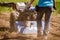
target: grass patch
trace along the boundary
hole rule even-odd
[[[11,8],[9,7],[1,7],[0,5],[0,12],[7,12],[11,11]]]
[[[56,2],[56,7],[59,11],[60,7],[60,2]]]
[[[60,0],[56,0],[56,2],[60,2]]]
[[[29,0],[0,0],[0,2],[27,2]]]

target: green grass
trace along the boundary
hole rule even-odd
[[[28,2],[30,0],[0,0],[0,2]],[[10,12],[11,8],[6,7],[1,7],[0,5],[0,12],[3,11],[8,11],[9,10]],[[59,11],[60,8],[60,0],[56,0],[56,6]],[[33,2],[34,7],[37,3],[39,2],[36,0]]]
[[[56,2],[60,2],[60,0],[56,0]]]
[[[56,2],[56,7],[59,11],[60,9],[60,2]]]
[[[0,0],[0,2],[27,2],[29,0]]]
[[[6,11],[7,12],[11,11],[11,8],[9,7],[1,7],[0,5],[0,12],[1,12],[5,11],[4,12]]]

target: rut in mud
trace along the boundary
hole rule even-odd
[[[34,37],[28,36],[23,35],[18,33],[19,32],[12,32],[12,33],[5,31],[1,31],[2,29],[1,28],[5,28],[4,29],[6,28],[9,32],[10,25],[9,20],[10,22],[10,13],[6,14],[8,13],[3,13],[1,14],[0,12],[0,40],[1,39],[4,38],[5,33],[6,34],[8,35],[6,37],[7,39],[5,40],[38,40],[34,38],[35,36]],[[50,32],[48,36],[48,40],[60,40],[60,16],[54,16],[52,15],[50,24],[51,24]],[[8,38],[7,37],[9,37],[13,39],[10,39]],[[3,40],[4,40],[5,39],[3,39]],[[41,39],[40,38],[40,40],[41,40]]]

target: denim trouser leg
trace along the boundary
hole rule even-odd
[[[44,14],[43,11],[37,12],[37,18],[36,21],[37,21],[37,36],[41,35],[41,33],[43,31],[43,28],[42,28],[42,17],[43,17],[43,14]],[[41,13],[40,13],[41,12]]]
[[[47,35],[49,31],[50,27],[49,24],[50,26],[50,19],[51,13],[52,11],[50,7],[43,7],[39,8],[39,11],[37,13],[37,19],[36,17],[37,24],[37,30],[38,28],[37,32],[39,36],[39,32],[42,32],[43,30],[44,35]],[[45,13],[45,21],[44,24],[45,22],[44,28],[44,32],[43,29],[42,22],[42,18]]]
[[[50,28],[50,17],[52,12],[51,8],[46,8],[45,15],[45,20],[44,31],[44,35],[48,35]]]

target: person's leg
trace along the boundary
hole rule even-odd
[[[43,33],[42,22],[42,18],[44,13],[44,9],[42,7],[41,9],[40,7],[39,12],[37,12],[37,19],[36,17],[37,25],[37,37],[41,36]]]
[[[50,26],[50,18],[52,11],[53,10],[49,7],[48,6],[45,10],[45,22],[44,29],[44,33],[45,39],[43,40],[47,39],[47,36],[49,32]]]

